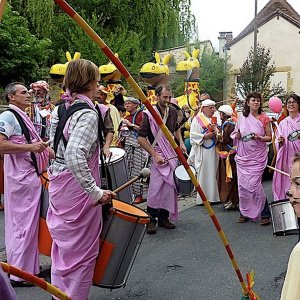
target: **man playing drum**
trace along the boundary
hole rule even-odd
[[[99,117],[92,100],[96,92],[97,84],[99,77],[99,71],[96,65],[87,60],[80,59],[69,62],[64,81],[69,100],[71,104],[67,111],[67,116],[59,121],[53,146],[56,150],[56,157],[49,170],[49,200],[50,204],[47,217],[47,222],[53,241],[51,256],[52,260],[51,283],[66,293],[74,300],[83,300],[87,299],[93,276],[94,269],[99,249],[99,237],[102,227],[102,204],[109,203],[115,194],[108,190],[100,189],[99,156]],[[81,109],[75,111],[76,107]]]
[[[41,140],[33,124],[24,111],[30,104],[30,95],[26,87],[21,83],[10,83],[5,90],[5,97],[9,105],[9,110],[2,113],[0,117],[0,155],[4,154],[5,215],[5,241],[8,263],[30,273],[39,274],[38,235],[41,190],[42,186],[38,175],[45,171],[47,167],[49,157],[48,144]],[[15,276],[10,276],[12,286],[32,286],[32,285]],[[29,141],[25,137],[25,130],[27,130]]]
[[[147,234],[156,234],[156,225],[158,217],[158,226],[168,229],[174,229],[175,225],[168,219],[176,220],[178,213],[177,196],[178,196],[174,180],[174,171],[177,165],[177,159],[171,159],[167,161],[165,160],[176,156],[175,152],[165,137],[149,111],[145,111],[139,134],[138,140],[141,146],[152,156],[153,160],[151,167],[151,173],[147,199],[147,210],[151,217],[151,220],[147,227]],[[183,142],[177,122],[177,112],[175,108],[169,105],[172,96],[171,89],[167,86],[160,86],[156,87],[157,104],[154,108],[161,117],[171,133],[174,134],[180,143],[181,151],[187,152]]]

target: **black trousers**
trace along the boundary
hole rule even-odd
[[[156,223],[158,218],[158,221],[161,221],[169,218],[169,211],[168,211],[164,209],[155,209],[148,206],[147,207],[147,211],[149,214],[151,218],[151,222]]]

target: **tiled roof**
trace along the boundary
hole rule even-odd
[[[289,3],[285,0],[270,0],[265,6],[257,15],[257,26],[258,28],[267,22],[275,16],[280,16],[292,23],[296,26],[300,28],[300,16]],[[254,18],[249,25],[235,38],[226,45],[228,48],[246,36],[254,31]]]

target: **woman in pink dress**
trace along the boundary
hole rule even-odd
[[[266,196],[262,184],[262,175],[267,163],[267,156],[268,152],[266,143],[271,141],[272,137],[270,124],[270,120],[266,114],[262,111],[262,95],[258,92],[252,92],[247,95],[242,115],[239,115],[235,129],[231,135],[237,148],[236,160],[238,180],[238,188],[240,203],[239,205],[240,213],[239,223],[246,223],[249,219],[254,220],[260,219],[260,225],[266,225],[270,224],[270,213]]]
[[[277,150],[276,164],[275,167],[289,174],[292,163],[293,158],[297,152],[300,152],[300,139],[299,141],[300,133],[300,97],[295,94],[291,94],[287,99],[286,104],[288,115],[284,120],[280,122],[278,130],[276,132],[276,141],[275,143]],[[281,200],[286,198],[286,193],[289,189],[290,185],[290,178],[278,172],[275,172],[273,178],[273,189],[274,201]]]

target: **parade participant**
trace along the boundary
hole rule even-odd
[[[190,156],[192,160],[197,173],[197,178],[209,202],[214,203],[220,202],[217,183],[218,157],[215,147],[216,145],[216,140],[217,127],[215,124],[211,124],[211,119],[215,111],[215,102],[209,99],[205,99],[202,103],[200,112],[193,118],[190,131],[190,139],[192,147]],[[202,199],[198,193],[197,196],[196,205],[203,205]]]
[[[133,97],[125,97],[125,108],[129,115],[125,117],[121,124],[123,125],[121,128],[120,135],[125,134],[124,138],[125,144],[125,149],[128,167],[128,174],[130,178],[138,176],[141,170],[144,166],[147,158],[146,152],[142,149],[138,142],[138,131],[142,122],[143,114],[142,110],[138,110],[140,102],[139,100]],[[133,183],[132,188],[134,195],[134,204],[138,204],[142,202],[146,199],[147,195],[147,187],[140,181],[136,181],[138,182]],[[126,127],[128,131],[124,131],[124,124]]]
[[[30,95],[26,87],[21,83],[11,83],[5,89],[4,95],[9,105],[9,109],[1,114],[0,119],[0,154],[4,154],[4,171],[5,177],[4,181],[5,193],[5,243],[8,263],[32,274],[39,274],[38,235],[39,216],[40,212],[41,182],[38,175],[45,171],[48,163],[49,153],[47,148],[48,144],[40,140],[39,136],[35,129],[33,124],[25,113],[25,109],[30,105]],[[11,276],[11,281],[13,286],[32,286],[32,285],[15,276]]]
[[[237,177],[236,164],[234,159],[236,151],[233,147],[233,142],[230,136],[236,126],[231,117],[233,113],[233,109],[228,105],[223,105],[218,108],[222,122],[221,130],[217,136],[218,141],[216,150],[219,156],[219,161],[218,174],[217,179],[220,198],[221,202],[226,202],[225,206],[225,210],[237,209],[239,198],[238,200]]]
[[[15,300],[17,299],[16,294],[14,290],[10,284],[7,276],[3,271],[1,265],[0,266],[0,291],[1,299],[10,300]]]
[[[287,271],[284,283],[281,294],[281,300],[298,300],[300,293],[300,274],[299,270],[300,258],[300,242],[298,242],[292,251],[289,259]],[[300,155],[298,152],[293,160],[291,170],[290,176],[291,184],[290,189],[288,193],[289,200],[294,208],[295,213],[299,221],[300,215],[300,162]]]
[[[249,219],[254,220],[260,219],[260,225],[266,225],[270,224],[270,213],[266,196],[262,184],[262,175],[267,163],[267,156],[268,152],[266,143],[271,141],[272,136],[269,117],[262,111],[262,95],[258,92],[252,92],[247,95],[242,115],[239,116],[235,129],[231,135],[237,148],[237,153],[235,158],[237,167],[238,185],[240,217],[238,223],[246,223]]]
[[[33,101],[29,116],[34,124],[35,127],[41,138],[46,142],[49,138],[50,123],[51,113],[55,106],[51,104],[48,93],[49,91],[49,86],[46,81],[41,80],[31,84],[30,87],[30,91],[32,95]]]
[[[292,94],[287,98],[286,105],[288,116],[279,123],[278,129],[276,132],[276,141],[275,143],[277,150],[276,164],[275,167],[287,173],[289,173],[292,163],[292,159],[296,153],[300,151],[300,139],[299,141],[300,133],[300,98],[297,94]],[[290,179],[278,172],[275,172],[273,176],[273,190],[274,200],[280,200],[285,199],[286,192],[288,191],[290,184]]]
[[[174,229],[175,225],[169,221],[169,217],[172,221],[177,219],[178,211],[177,196],[178,196],[174,180],[174,171],[177,165],[177,159],[165,160],[169,158],[176,157],[176,154],[152,116],[149,111],[144,111],[143,119],[139,133],[138,140],[142,148],[146,150],[151,155],[153,159],[151,167],[151,173],[147,199],[147,210],[151,217],[151,220],[147,227],[147,234],[156,234],[156,225],[158,217],[158,226],[168,229]],[[161,85],[156,88],[157,104],[154,108],[162,118],[169,131],[177,138],[180,143],[180,147],[183,152],[187,152],[181,137],[180,131],[177,127],[177,113],[175,108],[169,105],[172,95],[170,87]]]
[[[54,148],[56,152],[56,157],[48,171],[50,180],[49,189],[49,207],[46,221],[53,240],[51,256],[52,260],[51,277],[51,283],[66,293],[74,300],[87,299],[92,280],[96,260],[99,250],[99,237],[102,226],[102,205],[111,201],[111,197],[116,196],[113,192],[100,189],[99,156],[99,117],[94,104],[91,100],[95,96],[99,74],[97,66],[88,60],[80,59],[69,62],[64,81],[70,104],[67,112],[67,116],[59,122],[54,141]],[[76,107],[82,109],[74,111]],[[68,115],[73,110],[72,116]]]
[[[118,139],[118,129],[121,122],[121,118],[119,113],[116,107],[110,103],[114,98],[113,94],[106,89],[103,85],[99,85],[97,88],[97,92],[95,96],[95,99],[101,104],[103,104],[107,106],[110,110],[110,115],[113,122],[114,131],[113,142],[112,140],[112,145],[117,145]]]

